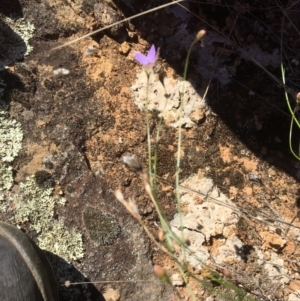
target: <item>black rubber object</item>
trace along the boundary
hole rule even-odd
[[[16,227],[0,221],[0,301],[58,301],[58,291],[54,275],[50,265],[45,255],[41,249],[20,230]]]

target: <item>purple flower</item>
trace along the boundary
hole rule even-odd
[[[146,71],[150,71],[156,62],[158,57],[159,52],[159,48],[156,52],[154,44],[152,45],[147,55],[148,56],[146,56],[140,52],[136,52],[135,57],[136,60],[142,65]]]

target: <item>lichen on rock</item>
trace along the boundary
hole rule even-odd
[[[26,21],[22,18],[15,20],[9,18],[5,18],[0,24],[1,37],[0,38],[0,51],[2,54],[2,58],[0,62],[0,70],[3,70],[8,65],[13,63],[18,60],[23,58],[31,52],[33,48],[30,46],[29,41],[33,36],[33,33],[35,29],[34,25]]]
[[[81,259],[84,255],[83,249],[82,234],[74,230],[68,231],[61,220],[53,225],[50,231],[46,231],[41,234],[38,238],[38,244],[40,248],[45,249],[61,257],[67,261]]]
[[[117,220],[111,215],[107,213],[105,213],[98,209],[88,206],[87,206],[83,213],[83,218],[84,224],[89,235],[90,239],[99,245],[108,245],[113,244],[119,235],[121,231],[120,225],[119,225]]]
[[[0,160],[3,162],[12,162],[18,154],[22,147],[23,133],[22,134],[21,124],[15,120],[10,120],[5,117],[5,112],[0,109]]]
[[[17,196],[17,203],[16,208],[15,221],[18,223],[30,222],[30,227],[38,233],[42,232],[42,230],[49,228],[52,219],[54,215],[55,199],[51,196],[52,188],[43,189],[38,186],[35,181],[34,177],[28,177],[25,182],[20,183],[20,192]]]
[[[65,228],[63,220],[55,220],[54,217],[55,207],[59,205],[64,205],[66,201],[64,198],[57,196],[52,196],[53,188],[40,187],[36,182],[35,175],[27,178],[25,182],[20,184],[20,193],[14,197],[17,199],[15,211],[15,223],[21,223],[28,222],[31,229],[35,230],[39,234],[38,238],[38,244],[41,248],[54,253],[69,262],[69,261],[82,258],[84,254],[83,251],[82,234],[74,230],[70,231]]]
[[[5,111],[0,109],[0,191],[9,190],[13,185],[13,174],[12,167],[6,164],[11,163],[18,154],[22,147],[22,143],[23,135],[20,123],[15,120],[8,119],[5,115]],[[0,89],[0,99],[2,94],[3,90]]]
[[[4,190],[8,190],[13,186],[13,182],[12,167],[8,166],[4,166],[6,165],[1,162],[0,163],[0,191]]]

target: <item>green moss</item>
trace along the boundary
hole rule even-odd
[[[53,188],[40,187],[35,180],[35,176],[30,176],[24,183],[20,183],[20,193],[14,197],[17,199],[17,203],[15,211],[15,223],[21,223],[28,222],[31,229],[35,230],[39,234],[38,239],[38,243],[41,248],[54,253],[69,262],[71,260],[75,260],[83,257],[83,251],[82,238],[80,233],[74,230],[70,232],[65,228],[62,220],[56,221],[54,219],[55,206],[64,205],[66,201],[65,198],[52,196]]]
[[[83,212],[83,216],[84,224],[86,228],[90,238],[92,240],[99,245],[106,245],[113,244],[119,235],[121,231],[121,229],[116,219],[112,215],[105,213],[98,209],[88,206],[87,206]]]

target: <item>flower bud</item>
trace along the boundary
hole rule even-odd
[[[170,280],[164,269],[162,267],[158,265],[154,265],[153,270],[154,272],[162,281],[170,283]]]
[[[177,242],[173,241],[172,242],[172,246],[177,253],[180,253],[181,252],[181,248],[179,244]]]
[[[296,97],[296,102],[299,103],[300,103],[300,92],[299,92]]]
[[[124,202],[125,200],[123,195],[121,191],[122,190],[117,189],[115,192],[115,195],[117,199],[121,202]]]
[[[136,204],[133,200],[129,200],[127,209],[128,209],[135,218],[139,220],[141,218],[139,212],[138,208]]]
[[[197,33],[196,38],[196,40],[199,41],[206,35],[206,31],[205,30],[201,30]]]
[[[64,287],[68,287],[67,288],[71,286],[71,281],[67,280],[68,281],[65,281],[64,285],[66,286]]]
[[[164,232],[162,229],[159,229],[158,237],[160,242],[161,240],[161,242],[164,241],[165,237]]]

